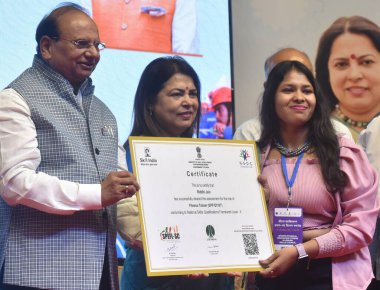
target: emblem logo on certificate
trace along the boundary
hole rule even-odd
[[[274,247],[264,195],[257,180],[259,172],[255,143],[250,141],[215,140],[182,138],[130,137],[129,141],[134,171],[141,188],[137,195],[148,276],[171,275],[179,275],[203,272],[212,273],[247,271],[257,271],[261,269],[258,260],[268,258],[274,251]]]

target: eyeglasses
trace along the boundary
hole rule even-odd
[[[67,41],[71,43],[78,49],[88,49],[92,46],[94,46],[97,51],[101,51],[106,48],[106,46],[105,44],[101,42],[95,41],[94,42],[83,39],[71,40],[60,37],[50,37],[53,39],[58,41],[59,40],[63,40]]]

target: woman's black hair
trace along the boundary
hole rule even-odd
[[[329,112],[326,107],[325,100],[321,95],[312,73],[305,65],[297,61],[285,61],[279,63],[273,68],[268,77],[262,99],[260,118],[262,130],[261,136],[258,144],[261,149],[270,144],[275,138],[280,139],[280,122],[275,109],[275,102],[277,90],[286,75],[292,71],[296,71],[306,76],[313,88],[316,99],[315,109],[311,118],[306,125],[309,129],[307,138],[311,143],[312,147],[320,162],[323,178],[328,188],[332,193],[341,190],[346,184],[346,176],[344,172],[340,170],[339,163],[340,150],[337,136],[330,119]]]

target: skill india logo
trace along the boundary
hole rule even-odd
[[[165,228],[160,234],[161,240],[178,240],[180,239],[180,235],[178,227],[178,225],[174,226],[170,226]]]
[[[157,160],[156,158],[152,158],[152,155],[150,147],[144,147],[143,155],[145,156],[141,157],[140,158],[140,164],[144,166],[157,166]]]
[[[209,239],[213,239],[215,235],[215,230],[213,226],[211,225],[207,225],[206,228],[206,233],[209,238]]]
[[[151,157],[150,148],[148,147],[144,147],[144,153],[145,157]]]

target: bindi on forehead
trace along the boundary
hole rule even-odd
[[[189,85],[185,85],[185,86],[181,88],[177,88],[184,91],[189,91],[196,90],[196,88]]]
[[[357,58],[355,54],[351,54],[350,57],[351,59],[355,60]]]

